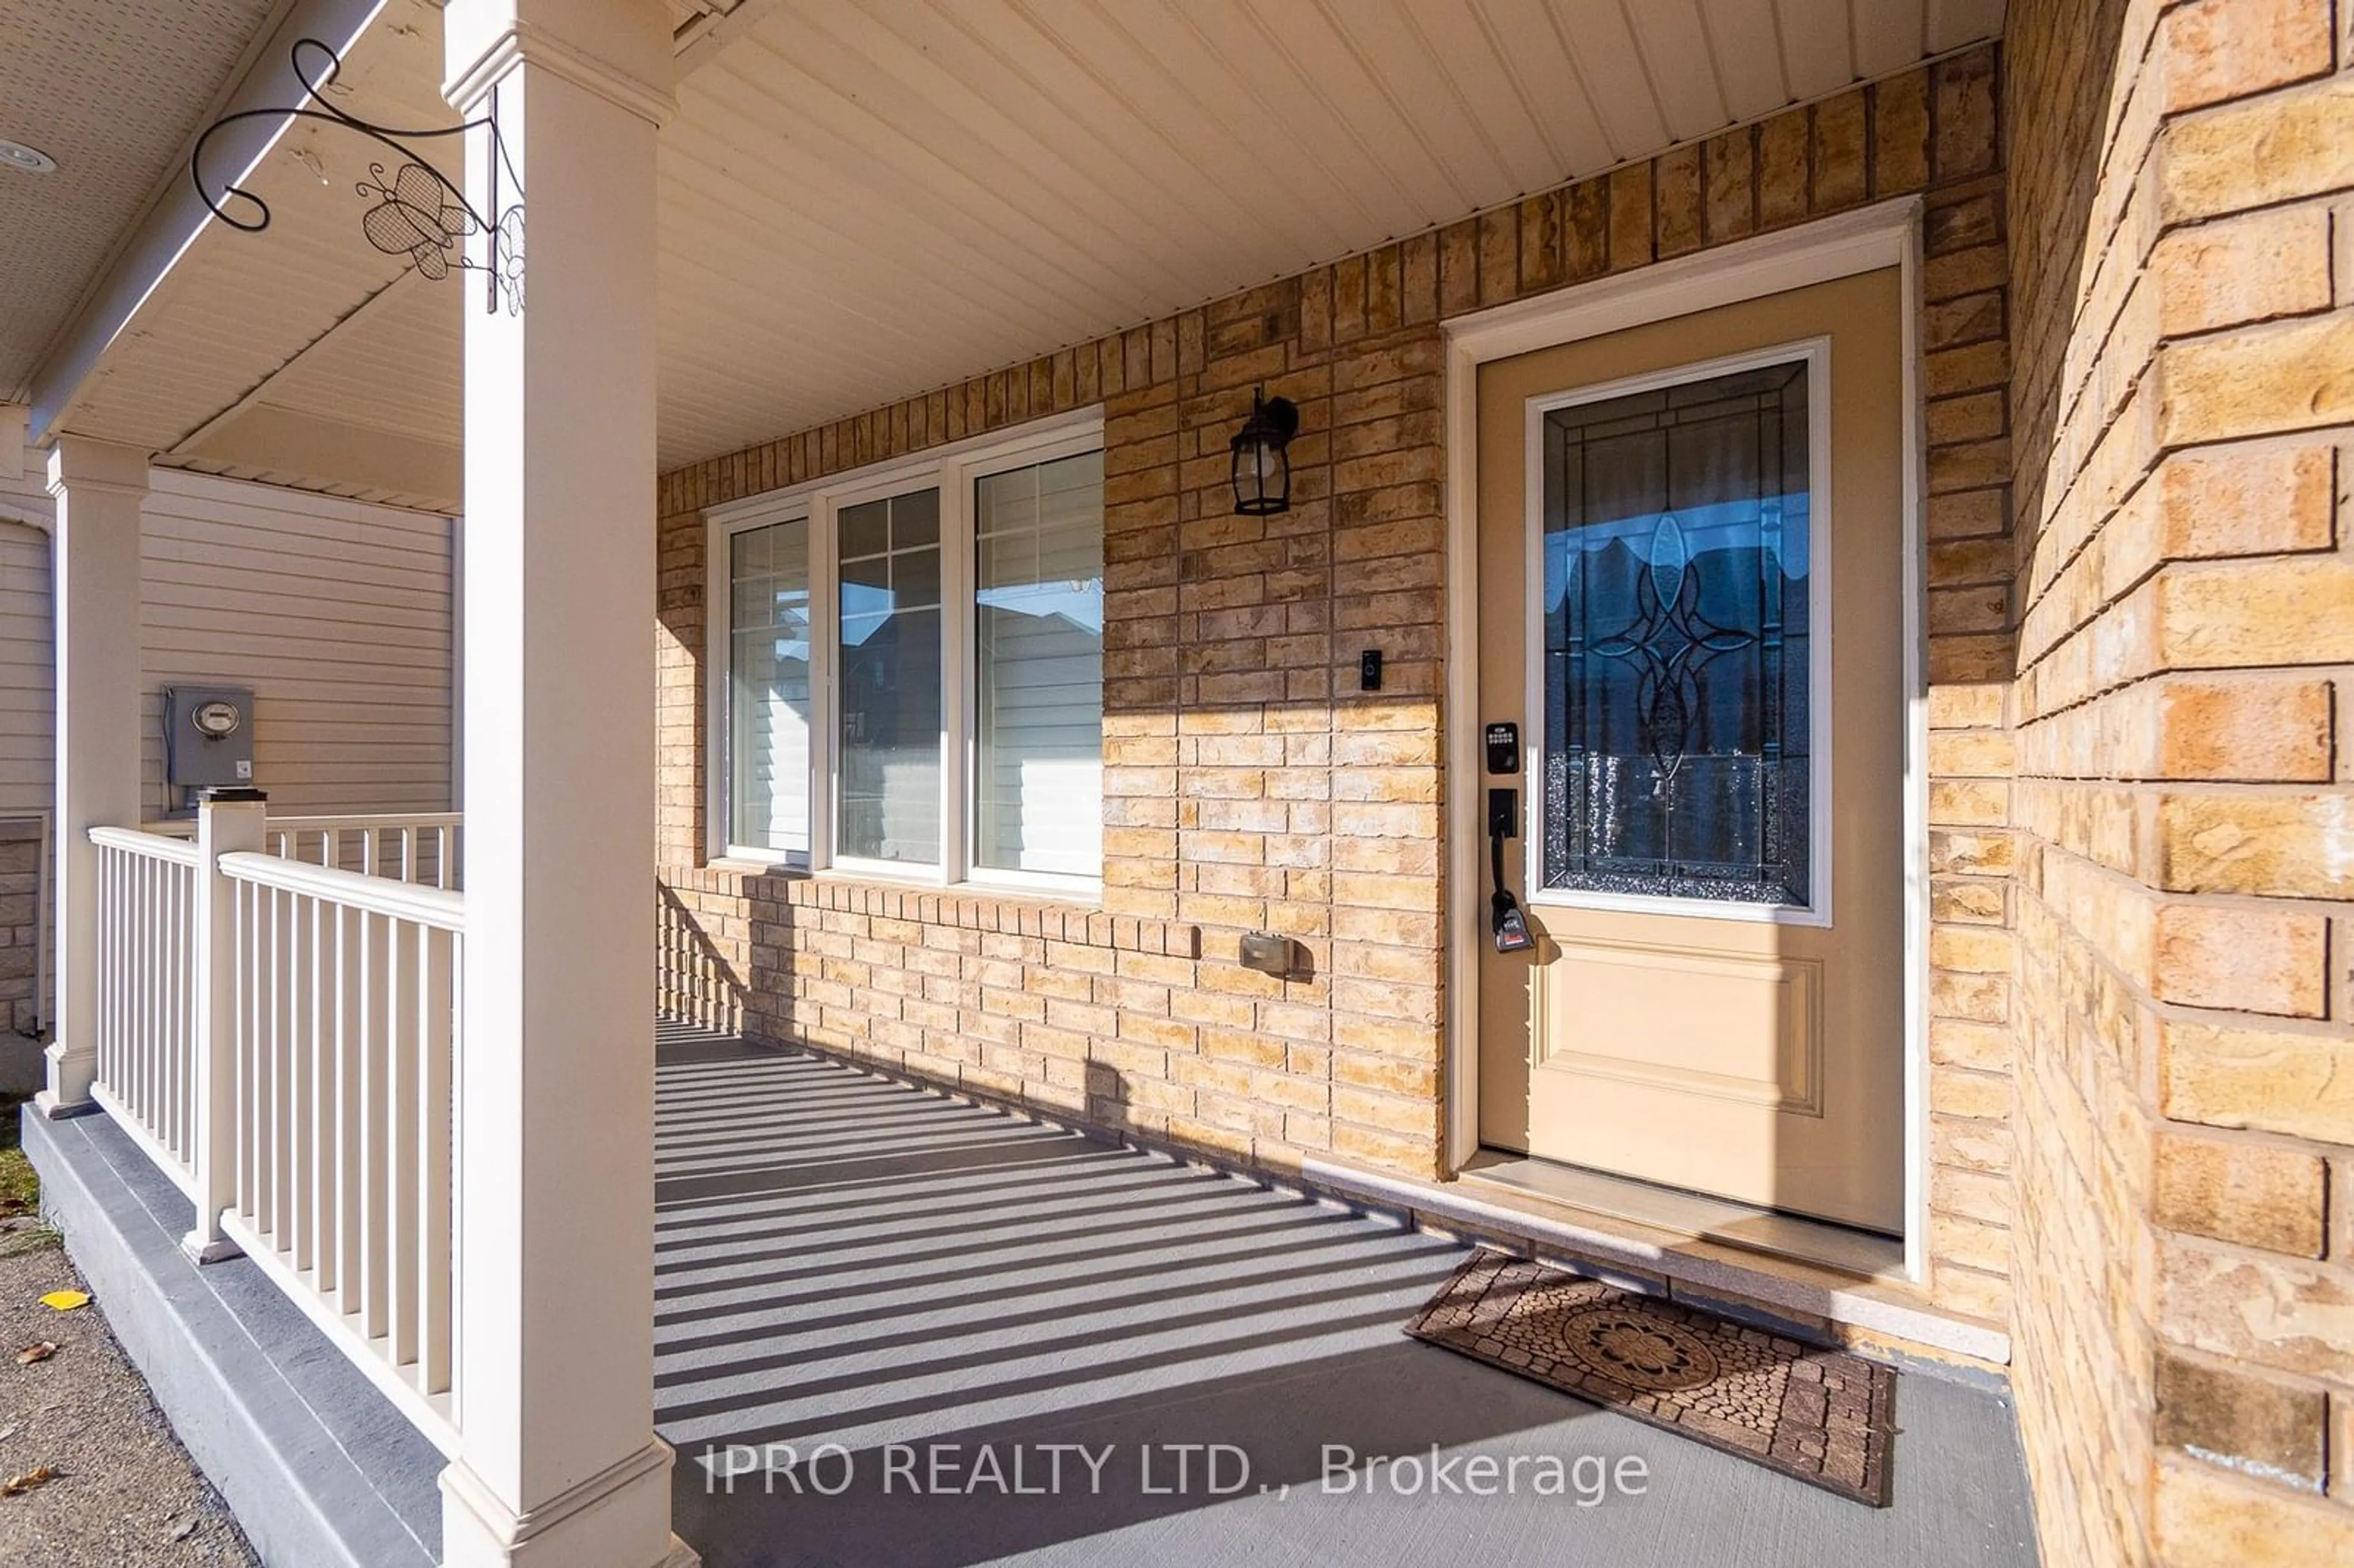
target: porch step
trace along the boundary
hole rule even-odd
[[[268,1568],[433,1568],[440,1559],[441,1456],[248,1257],[196,1267],[178,1249],[194,1219],[191,1203],[102,1112],[50,1121],[25,1110],[22,1140],[40,1176],[44,1209],[180,1439],[227,1501]]]

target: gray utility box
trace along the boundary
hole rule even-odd
[[[245,687],[178,685],[163,688],[167,781],[172,787],[192,790],[251,786],[255,781],[253,758],[253,693]]]

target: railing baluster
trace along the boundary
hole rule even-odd
[[[262,938],[259,956],[262,978],[256,1130],[259,1176],[254,1220],[264,1236],[275,1230],[280,1190],[276,1109],[278,1102],[282,1012],[280,1004],[281,950],[283,893],[272,888],[266,892],[260,925]]]
[[[169,1147],[185,1162],[193,1163],[195,1152],[190,1123],[192,1106],[190,1074],[191,1033],[188,1028],[188,947],[194,936],[186,893],[187,876],[176,866],[162,869],[170,909],[165,950],[159,956],[169,979],[169,1013],[165,1037],[169,1043],[166,1066],[169,1082],[167,1124],[171,1130]]]
[[[452,933],[420,926],[419,1080],[417,1098],[420,1108],[419,1197],[421,1218],[418,1260],[419,1310],[419,1376],[420,1390],[430,1395],[451,1388],[452,1153],[454,1130],[451,1100],[454,1069],[455,938]]]
[[[362,1130],[365,1087],[365,970],[363,960],[365,916],[354,907],[337,906],[337,1075],[338,1079],[336,1223],[338,1230],[338,1306],[346,1316],[361,1310],[365,1276],[363,1261],[365,1205],[363,1175],[366,1147]]]
[[[372,912],[363,916],[363,1136],[366,1147],[360,1163],[364,1192],[364,1281],[362,1308],[365,1333],[372,1339],[385,1334],[388,1311],[389,1213],[386,1139],[391,1128],[387,1102],[389,1082],[387,1072],[387,986],[388,920]]]
[[[255,1007],[254,994],[255,945],[253,902],[259,890],[251,884],[240,884],[235,889],[236,968],[235,1092],[238,1106],[234,1139],[236,1168],[234,1209],[240,1213],[250,1211],[253,1180],[253,1161],[250,1139],[253,1070],[251,1056]]]
[[[131,863],[124,934],[122,984],[128,998],[125,1021],[129,1083],[133,1104],[143,1113],[152,1103],[152,1086],[149,1081],[150,1043],[144,1026],[146,969],[138,959],[144,923],[144,892],[150,863],[143,860]]]
[[[309,1028],[313,1012],[312,897],[299,894],[290,895],[288,940],[290,1029],[286,1044],[286,1102],[283,1114],[287,1131],[287,1198],[284,1227],[278,1239],[280,1246],[292,1255],[297,1268],[310,1266],[311,1208],[315,1189],[309,1178],[312,1162],[308,1101],[311,1095]]]
[[[334,991],[329,901],[316,897],[311,901],[310,934],[312,981],[312,1007],[306,1044],[311,1101],[305,1107],[310,1152],[308,1225],[303,1236],[304,1254],[314,1272],[315,1286],[323,1293],[334,1287],[332,1214],[334,1207],[332,1117],[334,1091],[331,1075]]]
[[[399,1365],[415,1362],[419,1343],[414,1265],[419,1254],[421,1189],[417,1167],[419,1154],[417,1047],[421,1032],[419,1010],[422,929],[406,921],[387,920],[387,1127],[386,1174],[388,1218],[387,1281],[392,1356]]]

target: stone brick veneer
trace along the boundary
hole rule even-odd
[[[942,1082],[1280,1170],[1310,1154],[1426,1177],[1438,1170],[1442,1068],[1443,320],[1900,195],[1924,193],[1932,720],[1934,1298],[1952,1310],[1999,1320],[2009,1311],[2011,757],[2004,695],[2011,663],[2008,313],[1997,52],[1988,47],[1133,330],[664,476],[660,494],[661,830],[664,1000],[687,1016],[814,1044]],[[705,506],[1098,401],[1107,419],[1106,880],[1100,910],[703,865]],[[1266,520],[1232,516],[1225,495],[1227,440],[1257,383],[1300,404],[1292,512]],[[1236,933],[1258,926],[1297,937],[1309,959],[1300,977],[1278,980],[1235,965]],[[1353,662],[1363,647],[1387,655],[1384,692],[1357,694]]]
[[[40,907],[42,837],[37,819],[0,819],[0,1029],[30,1035],[41,1022],[42,1000],[37,993],[42,920]]]
[[[2354,659],[2354,559],[2343,524],[2347,426],[2354,419],[2353,80],[2346,74],[2348,8],[2313,0],[2205,0],[2185,5],[2014,0],[2007,48],[2020,488],[2017,1072],[2014,1371],[2048,1563],[2055,1567],[2354,1563],[2354,1066],[2346,972],[2354,880],[2347,667]]]

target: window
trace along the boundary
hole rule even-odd
[[[945,450],[920,464],[837,476],[713,513],[710,602],[726,620],[711,628],[713,742],[710,812],[713,853],[948,883],[976,881],[1083,891],[1100,880],[1103,596],[1103,466],[1100,417],[1096,415]]]
[[[940,860],[942,726],[942,583],[938,489],[844,507],[840,514],[838,851],[845,856],[930,865]]]
[[[976,864],[989,869],[1093,876],[1100,868],[1103,594],[1102,454],[1097,451],[981,478],[975,501]]]
[[[737,740],[732,750],[730,842],[750,848],[806,854],[809,848],[811,688],[809,523],[802,519],[737,532],[731,540],[730,729]]]

